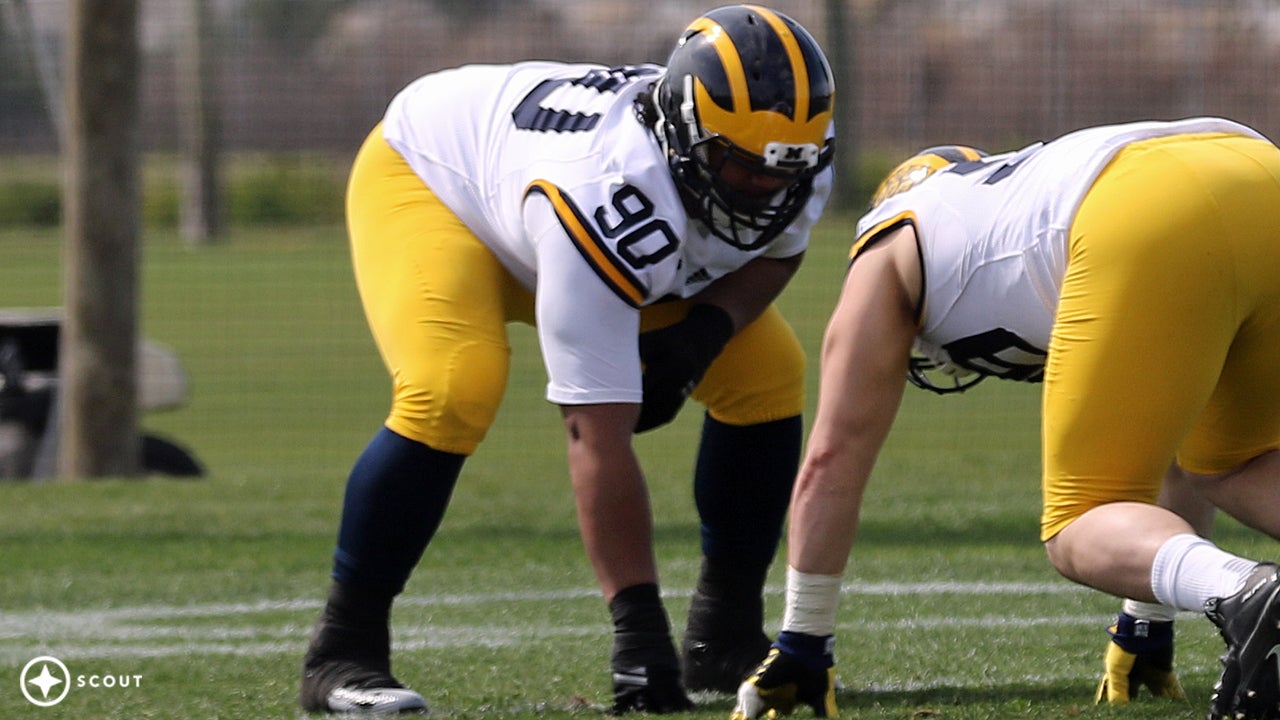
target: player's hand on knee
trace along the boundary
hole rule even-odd
[[[780,715],[790,715],[801,704],[810,706],[816,717],[833,718],[838,713],[835,698],[836,683],[833,656],[831,652],[831,639],[784,632],[761,663],[739,687],[736,704],[730,720],[753,720],[757,718],[775,718]]]
[[[1108,629],[1112,636],[1107,645],[1104,657],[1104,671],[1095,696],[1096,703],[1125,704],[1136,698],[1144,685],[1154,696],[1180,700],[1186,697],[1173,665],[1174,653],[1173,622],[1137,620],[1122,613],[1115,624]]]
[[[644,366],[642,408],[635,432],[643,432],[668,423],[677,415],[684,402],[733,334],[733,322],[726,311],[715,305],[700,304],[692,306],[686,318],[670,326],[642,333],[639,339],[639,353]]]

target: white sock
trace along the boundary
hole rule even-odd
[[[827,575],[804,573],[787,566],[787,592],[782,631],[798,632],[816,636],[829,636],[834,634],[842,577]]]
[[[1178,613],[1177,609],[1163,604],[1149,603],[1126,598],[1122,604],[1122,612],[1136,619],[1155,621],[1173,621]]]
[[[1176,535],[1168,539],[1158,550],[1152,567],[1151,586],[1156,598],[1163,604],[1182,610],[1203,611],[1205,602],[1211,598],[1229,596],[1238,591],[1251,571],[1257,566],[1257,562],[1225,552],[1205,538],[1190,533]]]

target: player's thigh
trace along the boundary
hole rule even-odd
[[[393,403],[386,425],[400,434],[444,451],[471,454],[492,424],[505,389],[510,353],[505,326],[509,299],[520,294],[513,289],[514,281],[493,254],[446,208],[375,131],[357,158],[348,189],[348,226],[357,285],[371,331],[393,382]]]
[[[1230,470],[1269,450],[1280,448],[1280,374],[1275,367],[1280,348],[1280,149],[1259,141],[1235,140],[1227,144],[1240,167],[1239,174],[1246,177],[1218,195],[1225,216],[1231,218],[1231,241],[1236,264],[1234,296],[1240,319],[1216,387],[1204,411],[1178,451],[1179,464],[1194,472],[1213,474]]]
[[[1081,207],[1071,231],[1069,258],[1046,367],[1043,423],[1044,507],[1042,537],[1047,539],[1092,507],[1115,501],[1155,502],[1163,472],[1212,394],[1235,334],[1230,247],[1222,240],[1224,223],[1212,194],[1187,170],[1180,154],[1154,142],[1125,150],[1101,176]]]
[[[733,425],[745,425],[778,420],[803,413],[805,397],[805,353],[792,328],[775,306],[770,306],[761,316],[738,332],[725,347],[693,393],[693,398],[704,404],[714,419]]]

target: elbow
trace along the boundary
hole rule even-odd
[[[863,436],[840,433],[818,433],[810,437],[809,444],[796,482],[795,497],[807,496],[837,502],[859,502],[870,476],[877,455],[878,445],[872,442],[866,442]]]
[[[819,446],[810,447],[797,477],[796,492],[810,494],[828,494],[856,484],[856,469],[847,449],[836,446]]]

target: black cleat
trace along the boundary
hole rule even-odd
[[[332,660],[304,670],[300,701],[305,710],[315,712],[382,715],[409,712],[425,712],[427,708],[424,698],[417,692],[407,688],[389,674],[363,667],[350,662]]]
[[[1242,589],[1230,597],[1209,599],[1205,607],[1205,615],[1218,627],[1228,649],[1221,657],[1223,669],[1210,701],[1209,720],[1272,720],[1280,717],[1280,612],[1280,566],[1264,562],[1248,577]]]
[[[424,698],[418,693],[406,687],[392,676],[390,668],[389,632],[341,627],[322,615],[314,630],[310,646],[304,660],[299,702],[303,709],[310,712],[381,715],[408,712],[425,712],[427,708]]]
[[[734,640],[705,640],[686,636],[682,646],[683,683],[688,691],[711,691],[730,694],[736,693],[740,685],[765,658],[771,647],[771,641],[757,629],[754,634]]]
[[[617,716],[633,712],[656,714],[665,714],[690,711],[695,707],[680,685],[678,672],[675,668],[659,665],[646,667],[614,668],[612,672],[614,703],[607,714]]]
[[[682,681],[687,690],[735,694],[739,686],[763,660],[770,650],[771,642],[762,629],[764,613],[762,593],[767,567],[747,566],[704,558],[695,590],[691,598],[681,649]]]

